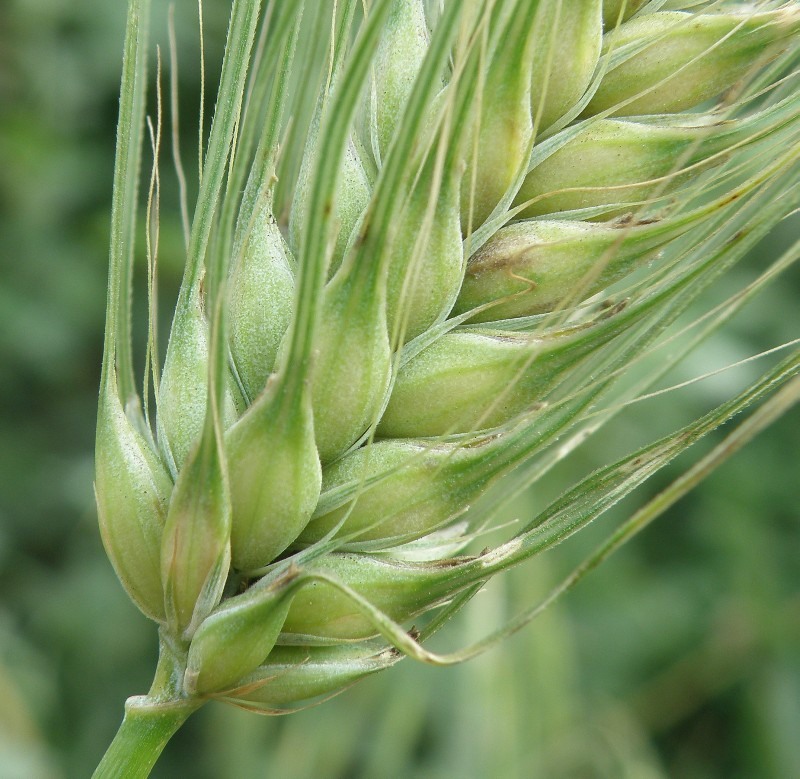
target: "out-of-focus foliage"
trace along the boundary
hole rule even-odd
[[[800,513],[797,506],[799,412],[795,411],[520,635],[463,667],[441,671],[403,663],[317,709],[267,721],[218,705],[207,707],[178,734],[153,775],[217,779],[261,777],[581,777],[800,777]],[[156,651],[153,634],[123,593],[101,549],[93,510],[91,457],[105,294],[107,232],[124,4],[105,0],[11,0],[0,5],[0,606],[0,779],[86,776],[115,732],[125,695],[146,690]],[[743,311],[727,334],[707,343],[671,382],[723,366],[797,335],[797,270]],[[481,637],[554,583],[594,541],[591,531],[501,580],[479,596],[442,640],[448,648]],[[655,419],[647,403],[592,444],[621,453],[686,419],[728,396],[733,385],[755,377],[758,367],[747,366],[672,394]],[[195,148],[199,85],[194,4],[178,7],[183,142],[187,161]],[[167,300],[182,260],[173,181],[165,176],[161,271]],[[795,217],[725,283],[741,285],[798,232]],[[208,42],[221,41],[227,7],[208,3],[205,12]],[[518,500],[508,518],[524,518],[551,496],[538,494]],[[587,467],[609,453],[586,450],[572,467]],[[163,15],[152,26],[165,52]],[[555,473],[552,490],[568,483],[570,473]],[[218,52],[207,48],[210,84]],[[629,500],[614,513],[618,519],[636,503]]]

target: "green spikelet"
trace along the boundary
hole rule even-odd
[[[445,164],[447,179],[437,184],[437,162],[435,149],[431,149],[424,171],[401,216],[399,228],[394,232],[390,254],[386,286],[387,316],[390,338],[393,343],[411,340],[447,315],[452,307],[463,277],[464,258],[459,207],[461,168],[456,164]]]
[[[392,665],[401,657],[400,653],[392,649],[378,651],[360,646],[343,645],[339,646],[276,646],[270,653],[265,663],[241,680],[241,688],[246,691],[238,697],[241,701],[260,704],[270,707],[287,706],[341,690],[366,677]]]
[[[406,245],[401,251],[405,258],[412,257],[409,263],[395,262],[391,264],[387,286],[387,314],[390,338],[393,343],[408,341],[424,332],[435,323],[445,318],[452,308],[462,281],[464,262],[458,201],[458,187],[452,187],[442,193],[433,213],[433,222],[430,232],[418,248],[412,239],[420,234],[404,230],[401,234]],[[408,208],[415,210],[419,204],[412,202]],[[410,221],[416,221],[412,215],[406,214]]]
[[[795,6],[769,12],[755,13],[748,11],[737,13],[697,14],[678,12],[664,12],[637,17],[606,36],[603,47],[604,53],[612,49],[622,55],[632,52],[618,64],[612,63],[587,109],[588,114],[612,109],[612,113],[629,116],[683,111],[716,96],[733,85],[758,65],[762,65],[788,45],[800,28],[800,11]]]
[[[392,344],[399,344],[412,339],[443,319],[451,311],[463,278],[465,260],[460,212],[461,188],[466,165],[467,143],[473,130],[473,105],[478,84],[478,59],[473,51],[464,56],[460,54],[457,63],[458,77],[454,76],[447,89],[432,96],[427,115],[429,121],[436,116],[436,121],[421,134],[428,139],[431,129],[430,143],[420,163],[420,172],[391,236],[388,249],[387,316]]]
[[[546,398],[548,392],[562,379],[565,372],[603,340],[613,336],[614,327],[609,319],[603,319],[593,327],[573,332],[569,330],[541,336],[499,331],[450,332],[409,360],[399,371],[390,400],[378,428],[379,435],[387,437],[434,436],[493,427],[501,424]]]
[[[388,18],[373,64],[373,74],[376,108],[374,124],[375,141],[381,157],[385,155],[409,97],[430,41],[423,0],[409,0],[395,4]]]
[[[269,208],[265,207],[255,218],[250,234],[246,238],[240,261],[235,268],[230,284],[230,312],[231,352],[242,386],[250,399],[254,399],[263,388],[274,366],[280,343],[291,321],[294,296],[294,262],[284,238]]]
[[[325,289],[321,301],[323,327],[316,335],[313,377],[313,397],[317,443],[322,463],[328,463],[340,455],[359,438],[378,417],[390,381],[391,349],[387,319],[387,277],[394,262],[403,269],[394,271],[393,295],[397,295],[397,279],[409,272],[409,240],[398,232],[402,220],[403,195],[411,189],[413,171],[408,170],[409,155],[414,158],[417,134],[423,129],[428,110],[436,93],[437,75],[443,66],[456,26],[457,12],[451,9],[439,34],[431,43],[431,56],[426,59],[421,72],[426,88],[416,91],[376,185],[373,200],[361,226],[359,236],[346,260]],[[439,316],[444,314],[455,298],[456,287],[452,280],[452,256],[460,266],[460,246],[454,249],[452,223],[436,229],[448,249],[427,265],[438,282],[440,266],[450,278],[442,300],[442,289],[421,290],[422,303],[415,313],[413,305],[407,306],[417,329],[425,323],[431,309]],[[414,204],[409,219],[419,219],[418,204]],[[424,301],[426,297],[435,301],[433,307]]]
[[[477,226],[483,223],[515,181],[528,160],[533,131],[533,127],[530,109],[533,55],[539,36],[547,34],[533,25],[540,0],[519,0],[500,28],[492,31],[495,49],[483,84],[474,154],[470,159],[471,164],[463,178],[461,202],[462,227]]]
[[[348,45],[348,38],[356,5],[355,0],[344,0],[340,8],[334,7],[336,15],[336,26],[333,42],[333,56],[330,66],[329,78],[323,86],[306,140],[300,172],[289,220],[290,242],[296,256],[300,256],[300,250],[309,219],[309,205],[318,155],[322,142],[320,134],[325,122],[326,115],[336,104],[336,91]],[[336,179],[333,206],[334,242],[329,267],[331,274],[339,266],[371,195],[371,185],[359,152],[360,147],[356,139],[355,134],[351,133],[347,141]]]
[[[391,352],[385,315],[385,296],[380,286],[366,285],[360,276],[353,277],[343,272],[334,277],[326,289],[322,311],[326,327],[318,333],[316,347],[319,356],[314,371],[312,391],[316,440],[320,458],[325,463],[332,461],[348,448],[365,432],[380,410],[390,377]]]
[[[336,235],[329,268],[333,271],[340,265],[361,217],[370,200],[371,186],[354,142],[351,138],[346,148],[337,182],[334,210],[334,222],[336,226]],[[309,147],[302,167],[296,196],[291,213],[290,232],[293,247],[298,247],[305,228],[307,218],[307,202],[314,162],[313,151],[314,147]],[[318,126],[312,133],[312,139],[314,132],[319,133]]]
[[[641,7],[648,1],[646,0],[603,0],[602,5],[603,19],[603,23],[606,30],[615,27],[620,21],[624,21],[629,18]],[[622,11],[622,17],[619,16]]]
[[[770,130],[771,112],[739,120],[723,120],[713,114],[653,118],[646,120],[589,120],[566,131],[566,142],[533,168],[526,178],[515,200],[515,205],[523,206],[518,216],[531,217],[583,209],[598,209],[603,218],[613,217],[629,210],[624,204],[647,204],[651,194],[666,191],[689,179],[680,170],[691,167],[690,175],[695,175],[703,165],[724,162],[723,152],[734,145],[751,143]]]
[[[533,51],[531,94],[531,112],[539,131],[545,130],[577,104],[589,85],[600,55],[602,36],[601,0],[540,0],[534,26],[542,32]]]
[[[386,546],[419,538],[462,513],[469,501],[464,499],[481,492],[483,483],[465,478],[465,471],[473,462],[476,450],[455,450],[449,446],[429,448],[423,443],[404,442],[382,442],[356,451],[326,469],[323,493],[335,493],[347,487],[358,497],[354,504],[343,498],[342,504],[315,517],[300,537],[301,543],[312,543],[334,529],[341,521],[346,520],[338,534],[352,537],[353,543],[380,542]],[[379,481],[359,494],[358,485],[361,479]]]
[[[213,419],[213,407],[201,437],[182,468],[172,494],[161,544],[161,566],[167,622],[177,635],[190,636],[196,627],[219,602],[230,564],[231,505],[218,420]],[[205,486],[201,491],[196,488],[198,484]]]
[[[199,438],[204,424],[208,391],[209,354],[208,327],[198,290],[185,301],[179,301],[173,322],[158,397],[158,415],[157,420],[159,445],[172,472],[176,475]],[[236,417],[236,409],[230,384],[230,377],[226,376],[225,399],[222,414],[224,426],[231,424]]]
[[[149,445],[130,423],[114,391],[107,387],[102,393],[99,407],[96,443],[95,490],[101,534],[105,548],[119,578],[129,595],[144,614],[158,621],[164,621],[164,599],[160,573],[160,546],[172,484],[167,471]]]
[[[249,571],[266,566],[294,540],[310,519],[318,498],[321,480],[320,464],[314,439],[314,423],[308,391],[298,398],[284,398],[277,385],[273,383],[227,433],[225,445],[227,450],[231,485],[232,517],[231,545],[233,565],[238,570]]]
[[[228,285],[229,293],[228,318],[231,357],[240,387],[248,402],[252,402],[263,389],[276,361],[279,345],[291,321],[294,302],[296,263],[274,215],[274,199],[277,180],[275,172],[279,150],[281,124],[288,96],[288,84],[296,47],[302,13],[302,5],[288,11],[284,6],[282,20],[290,27],[276,63],[278,72],[271,85],[271,100],[238,214]]]
[[[159,444],[173,473],[177,473],[200,434],[205,416],[209,359],[207,325],[201,306],[200,296],[198,292],[176,309],[169,341],[158,397],[158,415],[157,419]]]
[[[315,515],[299,539],[301,544],[310,544],[334,532],[349,549],[386,549],[418,539],[453,522],[501,475],[517,464],[542,433],[535,421],[545,391],[563,378],[563,374],[601,340],[623,331],[628,323],[615,324],[612,318],[594,334],[562,336],[548,352],[545,346],[538,362],[531,360],[535,339],[524,336],[501,352],[513,335],[466,334],[447,343],[454,357],[462,357],[460,366],[450,362],[451,373],[437,367],[406,391],[400,390],[395,426],[381,434],[403,433],[403,425],[422,432],[426,439],[383,440],[355,451],[325,469],[322,493]],[[530,412],[514,427],[467,434],[450,441],[433,438],[444,431],[473,430],[508,420],[523,411]],[[440,389],[450,393],[446,398],[464,402],[460,415],[437,394]],[[481,384],[480,369],[491,375]]]
[[[272,584],[227,600],[201,624],[190,644],[184,677],[184,686],[189,694],[205,694],[226,690],[264,661],[275,644],[284,622],[296,585],[294,573],[289,573]]]
[[[486,322],[549,312],[565,305],[576,304],[607,286],[650,259],[658,248],[687,230],[693,224],[691,219],[653,219],[641,224],[624,219],[605,223],[540,220],[519,222],[500,229],[470,260],[454,313],[460,314],[491,304],[471,317],[469,321]]]
[[[142,406],[134,385],[130,320],[132,271],[137,207],[137,182],[144,122],[148,19],[149,5],[146,0],[132,0],[128,9],[114,178],[105,331],[95,447],[95,492],[100,530],[106,552],[122,585],[138,608],[147,616],[159,622],[164,621],[164,598],[159,568],[160,544],[172,483],[168,472],[155,450],[151,432],[142,413]]]
[[[452,594],[449,584],[454,576],[452,563],[410,563],[365,555],[336,553],[327,556],[308,568],[309,574],[323,574],[345,585],[366,598],[392,619],[402,623],[441,602]],[[330,643],[368,638],[377,634],[376,627],[347,595],[326,581],[313,581],[297,592],[288,611],[283,629],[286,643],[311,639],[323,643]]]

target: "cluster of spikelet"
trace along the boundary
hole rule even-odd
[[[477,510],[499,478],[526,469],[580,423],[621,374],[707,285],[750,245],[739,225],[757,209],[767,230],[790,206],[769,209],[797,158],[798,107],[789,73],[800,27],[797,3],[742,4],[629,0],[390,0],[322,2],[274,2],[263,14],[254,0],[235,0],[218,97],[187,247],[186,269],[161,367],[152,314],[148,378],[155,391],[153,420],[131,377],[129,308],[135,183],[143,114],[146,0],[132,0],[123,87],[106,344],[97,433],[96,490],[102,538],[115,570],[134,603],[160,626],[162,650],[172,657],[175,693],[190,698],[225,697],[271,710],[330,694],[408,654],[430,659],[420,642],[492,575],[565,538],[713,425],[697,426],[602,473],[586,489],[570,493],[499,547],[474,555],[461,554],[486,525],[492,509]],[[714,426],[790,374],[794,365],[714,418]],[[325,51],[319,72],[305,66],[298,52]],[[405,632],[413,618],[424,632]]]

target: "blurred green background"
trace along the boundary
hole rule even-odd
[[[286,718],[261,718],[217,704],[200,711],[174,739],[153,775],[205,779],[391,777],[577,777],[800,777],[800,513],[797,500],[800,415],[796,410],[522,633],[464,667],[442,670],[403,663],[321,706]],[[121,0],[7,0],[0,5],[0,611],[0,779],[88,777],[114,733],[127,695],[147,691],[156,653],[155,629],[129,604],[104,556],[96,528],[92,491],[92,445],[104,313],[108,217],[125,3]],[[525,518],[583,471],[697,415],[756,375],[757,364],[635,408],[539,489],[514,503],[509,517]],[[439,645],[452,649],[475,640],[539,597],[601,537],[611,518],[490,587],[444,632]],[[797,336],[798,274],[796,268],[670,378],[677,381]],[[198,97],[195,3],[180,3],[178,7],[184,141],[191,150]],[[165,175],[161,279],[168,296],[181,270],[172,178]],[[786,222],[728,281],[728,293],[746,282],[798,233],[796,220]],[[227,3],[207,3],[206,16],[210,84],[226,20]],[[157,3],[154,40],[165,47],[164,3]],[[643,492],[614,512],[618,520],[647,497]],[[662,474],[646,490],[651,495],[671,474]]]

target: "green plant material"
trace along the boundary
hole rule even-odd
[[[462,52],[458,41],[455,48],[459,53],[451,80],[446,90],[433,94],[438,82],[434,76],[441,63],[432,57],[427,60],[420,80],[428,81],[429,105],[423,107],[434,127],[430,145],[424,148],[418,174],[400,214],[399,224],[393,226],[385,256],[388,263],[386,286],[387,320],[391,343],[395,347],[418,336],[445,318],[452,308],[462,282],[465,256],[461,232],[460,201],[468,144],[473,126],[473,105],[478,87],[478,58],[475,51]],[[415,121],[407,124],[406,132],[419,131],[426,137],[422,113]]]
[[[101,533],[106,551],[121,582],[132,599],[147,616],[159,621],[164,619],[164,599],[160,573],[160,547],[172,485],[167,471],[147,443],[131,424],[117,399],[106,389],[102,395],[98,415],[95,486]]]
[[[337,190],[335,200],[334,220],[338,227],[330,262],[331,270],[335,270],[341,263],[348,245],[362,215],[369,202],[371,190],[369,181],[352,139],[346,147],[341,170],[337,178]],[[305,218],[306,209],[302,205],[311,185],[311,156],[302,169],[302,177],[298,186],[297,207],[292,209],[291,233],[294,245],[298,245],[305,230]]]
[[[368,647],[343,645],[339,646],[277,646],[271,651],[267,662],[241,680],[241,686],[234,694],[239,703],[251,702],[255,710],[275,709],[340,691],[371,674],[384,670],[398,661],[403,656],[394,649],[376,649]]]
[[[395,237],[386,286],[387,323],[390,339],[393,344],[410,340],[428,330],[433,324],[444,319],[451,310],[463,278],[464,255],[462,242],[459,206],[460,181],[459,168],[453,164],[449,169],[455,172],[439,187],[431,186],[431,179],[435,179],[435,171],[429,171],[438,161],[431,159],[400,218],[400,227]]]
[[[397,246],[392,239],[397,227],[397,209],[396,200],[398,188],[406,189],[411,185],[407,162],[435,94],[438,77],[456,30],[457,10],[452,10],[440,25],[420,74],[426,85],[425,89],[416,90],[376,185],[372,204],[365,218],[356,247],[320,296],[323,320],[329,325],[318,333],[316,351],[318,356],[313,379],[315,427],[320,458],[324,464],[337,458],[366,431],[379,412],[390,380],[391,348],[386,310],[387,285],[386,278],[391,261],[398,262]]]
[[[452,307],[463,277],[464,254],[459,206],[464,159],[464,146],[470,126],[470,113],[475,87],[474,62],[468,62],[466,72],[452,80],[440,103],[441,124],[421,166],[421,171],[400,215],[399,224],[394,229],[387,255],[386,303],[387,321],[391,343],[396,346],[421,334],[446,317]]]
[[[210,355],[208,337],[208,323],[197,291],[185,306],[178,305],[172,326],[169,344],[157,400],[159,410],[158,419],[158,441],[171,473],[177,475],[199,439],[203,429],[208,392],[208,376]],[[227,426],[236,418],[231,379],[226,377],[226,396],[223,411],[224,422]]]
[[[623,219],[607,223],[597,223],[578,221],[521,221],[501,229],[471,258],[454,311],[459,315],[492,303],[469,318],[473,322],[486,322],[549,312],[581,300],[608,286],[654,256],[659,247],[687,230],[688,226],[677,220],[654,220],[639,224]]]
[[[172,493],[161,543],[161,567],[167,622],[174,633],[182,637],[190,637],[196,626],[206,618],[221,598],[231,560],[231,505],[219,417],[214,404],[209,403],[208,419],[200,440],[182,468]],[[203,490],[196,489],[198,484],[205,485]]]
[[[423,0],[410,0],[404,3],[397,3],[390,14],[373,64],[376,115],[374,121],[375,136],[371,146],[378,149],[380,158],[385,156],[396,128],[411,94],[415,80],[430,43],[430,35],[427,24]]]
[[[755,67],[766,63],[791,44],[800,29],[800,10],[789,5],[774,11],[754,13],[750,10],[737,13],[701,14],[682,12],[666,12],[641,16],[610,32],[604,41],[603,52],[613,51],[617,60],[612,60],[587,109],[587,113],[609,112],[629,116],[683,111],[716,96],[736,83]]]
[[[264,387],[275,364],[280,343],[291,321],[294,297],[294,283],[293,262],[290,258],[290,252],[274,217],[266,206],[255,217],[255,221],[242,252],[241,262],[234,274],[231,284],[231,350],[242,385],[250,398],[255,398]]]
[[[206,451],[210,445],[200,446],[198,454],[189,461],[183,470],[173,496],[163,535],[162,566],[166,604],[167,621],[178,635],[191,635],[194,626],[207,616],[220,599],[230,563],[230,506],[223,474],[215,453]],[[200,478],[207,487],[205,493],[198,496],[196,486]]]
[[[455,519],[501,475],[518,464],[559,429],[552,430],[537,412],[549,402],[552,390],[570,379],[571,370],[609,341],[638,326],[636,339],[624,343],[629,358],[646,346],[653,323],[652,311],[673,299],[690,296],[689,286],[699,287],[698,275],[694,273],[676,279],[655,298],[636,306],[606,312],[595,322],[544,337],[496,330],[449,333],[413,357],[401,368],[378,431],[382,435],[402,438],[414,433],[432,437],[427,441],[388,441],[354,452],[326,470],[319,511],[299,540],[309,543],[337,530],[348,543],[384,547],[421,537]],[[432,445],[433,437],[502,425],[526,411],[535,415],[517,428]]]
[[[537,516],[510,541],[480,559],[465,565],[466,570],[477,567],[484,573],[496,566],[505,567],[510,560],[520,560],[545,549],[584,527],[605,510],[620,500],[657,469],[681,453],[688,442],[695,442],[738,414],[745,408],[787,384],[791,403],[797,401],[800,388],[795,378],[800,370],[800,352],[796,351],[757,380],[751,387],[689,425],[597,471],[556,500]],[[752,417],[766,419],[771,415],[755,412]],[[478,575],[467,573],[468,579]]]
[[[607,223],[545,220],[522,221],[500,229],[470,259],[454,310],[455,315],[473,311],[468,321],[488,322],[549,312],[578,302],[613,283],[644,263],[652,261],[660,248],[681,237],[701,229],[710,216],[719,216],[731,210],[736,201],[758,186],[773,173],[797,158],[796,152],[790,151],[740,186],[709,203],[686,213],[656,214],[638,221],[631,213]]]
[[[310,566],[308,584],[299,589],[291,604],[283,627],[284,641],[292,643],[333,643],[368,638],[378,635],[380,631],[373,618],[352,594],[367,599],[383,614],[395,622],[404,622],[449,599],[453,594],[454,565],[449,561],[430,563],[413,563],[363,555],[338,553],[326,556]]]
[[[386,0],[376,7],[366,24],[349,66],[342,75],[337,104],[341,110],[330,115],[316,161],[316,178],[321,183],[311,189],[310,214],[301,246],[297,304],[292,327],[287,335],[276,378],[276,393],[285,393],[287,397],[305,396],[308,381],[325,374],[325,369],[312,364],[312,354],[321,355],[316,339],[330,337],[331,331],[327,329],[318,331],[317,324],[330,297],[325,294],[325,282],[328,270],[326,238],[329,234],[337,175],[347,140],[347,134],[355,113],[358,96],[367,75],[369,59],[377,43],[381,24],[390,6]],[[324,422],[325,412],[335,416],[337,402],[352,407],[346,395],[320,394],[312,389],[318,449],[323,460],[329,454],[328,447],[334,452],[359,424],[358,415],[347,414],[343,416],[344,435],[338,434],[331,445],[323,437],[327,431]],[[355,340],[375,338],[375,321],[365,316],[365,329],[357,328],[353,333]],[[375,374],[374,365],[371,361],[366,372],[368,382]],[[379,323],[383,310],[379,306],[376,310]],[[370,404],[372,393],[362,400]],[[379,336],[376,346],[379,351],[381,345]]]
[[[178,471],[201,432],[205,417],[208,388],[209,356],[208,327],[202,305],[201,294],[205,257],[243,99],[248,58],[253,45],[261,2],[243,2],[235,0],[231,14],[231,20],[214,120],[211,129],[196,212],[193,220],[186,266],[170,334],[158,398],[158,420],[159,442],[174,475]],[[226,425],[235,417],[232,395],[222,412]]]
[[[625,205],[649,205],[649,199],[688,180],[684,172],[694,175],[708,166],[726,161],[725,152],[753,143],[781,126],[781,116],[769,111],[740,119],[723,119],[713,114],[655,118],[651,121],[609,120],[589,120],[576,126],[566,142],[533,167],[526,177],[514,203],[521,208],[520,216],[530,217],[586,209],[598,209],[601,216],[606,218],[626,212]]]
[[[598,348],[603,342],[624,330],[625,325],[609,318],[618,312],[612,311],[600,316],[600,322],[541,336],[496,330],[449,333],[411,359],[399,371],[390,400],[378,429],[379,435],[396,438],[408,437],[414,431],[416,435],[436,436],[498,426],[542,402],[578,361]]]
[[[285,23],[287,30],[283,48],[279,48],[280,37],[268,51],[275,52],[274,58],[265,53],[261,65],[270,76],[270,64],[275,70],[268,108],[239,211],[233,253],[229,295],[230,349],[237,380],[248,401],[252,402],[263,388],[275,364],[280,343],[290,324],[294,302],[296,262],[278,225],[273,212],[280,130],[289,91],[289,77],[295,54],[302,13],[302,4],[298,4],[278,20]],[[243,154],[233,162],[245,159]],[[255,125],[247,123],[245,129]]]
[[[646,0],[603,0],[602,6],[603,10],[603,22],[605,29],[613,28],[620,22],[629,18],[641,7],[648,1]]]
[[[298,251],[308,227],[310,202],[310,191],[314,186],[315,167],[322,148],[320,140],[326,113],[336,102],[335,94],[348,47],[348,38],[357,0],[346,0],[342,5],[341,10],[337,9],[336,29],[332,46],[333,56],[329,66],[329,73],[317,102],[316,110],[310,126],[290,217],[289,228],[293,247]],[[333,206],[333,222],[335,226],[335,238],[330,260],[330,269],[335,270],[341,263],[352,235],[370,199],[371,186],[356,146],[356,142],[352,134],[347,141],[336,178]]]
[[[599,0],[586,0],[572,3],[561,0],[541,0],[534,25],[544,33],[533,50],[533,59],[531,93],[531,113],[536,127],[541,131],[545,130],[576,105],[588,87],[600,57],[603,25],[601,14],[603,3]]]
[[[671,11],[676,4],[500,0],[472,3],[383,0],[326,4],[233,2],[219,88],[163,371],[157,363],[157,171],[151,177],[148,242],[149,329],[144,387],[156,389],[155,407],[136,394],[130,326],[138,172],[143,123],[146,1],[130,1],[115,175],[107,321],[97,433],[97,504],[104,544],[122,584],[140,609],[160,625],[160,661],[151,691],[133,703],[97,775],[146,776],[169,737],[190,713],[212,698],[263,713],[284,713],[326,698],[406,657],[434,665],[451,665],[482,653],[525,624],[797,399],[797,352],[698,418],[583,477],[531,519],[504,535],[497,518],[503,503],[536,482],[633,402],[800,256],[796,244],[742,290],[724,293],[723,276],[800,202],[800,94],[791,37],[797,34],[797,3],[771,7]],[[485,636],[450,654],[435,654],[424,642],[492,578],[571,537],[706,435],[754,403],[764,403],[728,440],[615,532],[545,600],[486,626]],[[681,113],[735,84],[738,92],[701,113]],[[685,340],[673,343],[676,322],[685,321]]]
[[[226,438],[231,483],[232,517],[231,541],[233,565],[238,570],[249,571],[266,565],[286,548],[306,525],[317,503],[321,480],[321,469],[315,441],[314,424],[309,392],[305,391],[293,398],[282,396],[274,383],[268,388],[229,431]]]
[[[378,548],[388,547],[424,536],[461,514],[469,503],[484,490],[491,474],[491,456],[497,449],[490,440],[467,447],[444,445],[431,447],[420,441],[384,441],[346,456],[326,470],[323,502],[333,505],[314,518],[300,537],[300,542],[313,543],[336,529],[359,545],[373,541]],[[370,485],[359,489],[362,481]],[[342,492],[338,500],[332,496]]]
[[[329,325],[318,334],[317,341],[319,360],[314,370],[313,399],[316,444],[323,464],[334,460],[350,447],[367,429],[379,410],[390,379],[391,351],[385,315],[385,295],[365,289],[358,279],[339,273],[326,288],[322,308],[322,318]]]
[[[143,696],[133,696],[126,701],[125,717],[115,738],[93,775],[93,779],[113,779],[124,776],[130,779],[145,779],[150,773],[168,741],[196,708],[198,704],[174,703],[163,704]]]
[[[122,584],[136,605],[148,616],[158,621],[164,619],[164,605],[159,568],[160,544],[171,487],[169,475],[140,430],[143,424],[135,388],[130,350],[129,316],[130,302],[123,293],[130,282],[134,223],[136,218],[136,183],[140,154],[149,3],[142,0],[130,3],[125,44],[112,214],[106,326],[96,440],[95,489],[101,533],[106,551]],[[130,419],[124,408],[130,409]]]
[[[282,627],[297,584],[294,574],[290,573],[270,586],[229,599],[203,621],[192,640],[189,648],[182,686],[189,695],[213,693],[226,690],[264,661],[275,644]]]
[[[287,34],[283,50],[276,56],[274,65],[277,70],[267,113],[265,130],[261,136],[239,210],[232,260],[229,300],[230,347],[237,378],[248,400],[252,402],[265,386],[275,364],[280,343],[290,324],[294,302],[296,262],[277,223],[273,212],[275,189],[275,168],[279,152],[279,135],[288,93],[289,72],[294,59],[302,12],[302,4],[298,4],[292,14],[283,13],[288,25],[294,20],[293,30]],[[264,62],[269,63],[271,58],[264,56]]]
[[[530,110],[534,52],[550,32],[533,24],[541,2],[520,0],[501,25],[492,26],[489,43],[492,53],[481,89],[476,137],[468,168],[463,178],[461,204],[462,223],[464,227],[480,225],[486,220],[514,183],[527,161],[533,139],[533,121]]]

